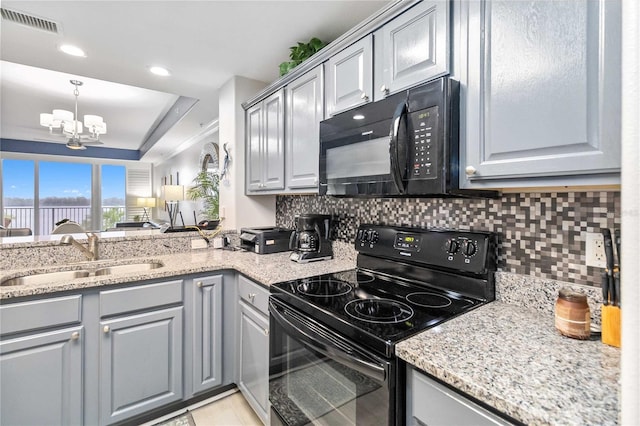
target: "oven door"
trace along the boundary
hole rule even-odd
[[[269,397],[271,405],[271,425],[301,426],[306,425],[393,425],[395,421],[395,366],[393,361],[383,359],[370,353],[301,313],[277,300],[272,296],[270,300],[270,346]]]

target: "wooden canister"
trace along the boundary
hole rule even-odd
[[[582,293],[574,291],[569,288],[562,288],[559,292],[555,307],[555,326],[562,335],[578,339],[588,339],[590,336],[590,311],[586,295]]]

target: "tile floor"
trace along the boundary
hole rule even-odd
[[[233,394],[204,406],[191,411],[196,426],[261,426],[262,423],[239,391]]]

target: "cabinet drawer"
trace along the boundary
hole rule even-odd
[[[81,307],[82,295],[55,298],[11,304],[0,306],[0,335],[29,331],[44,328],[51,328],[59,326],[75,324],[81,322]]]
[[[183,301],[183,280],[177,280],[152,284],[141,285],[134,287],[104,291],[100,292],[100,315],[102,317],[144,310],[156,307],[179,303]]]
[[[408,410],[408,424],[417,424],[451,426],[482,426],[509,425],[510,423],[494,414],[458,393],[414,370],[409,370],[410,403]]]
[[[268,290],[256,283],[241,275],[239,275],[238,283],[238,287],[240,298],[266,315],[268,314],[268,300],[269,294]]]

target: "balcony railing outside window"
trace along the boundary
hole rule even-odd
[[[78,223],[87,230],[91,230],[91,206],[52,206],[52,207],[39,207],[39,216],[40,230],[34,230],[34,207],[4,207],[5,227],[20,228],[29,228],[39,235],[49,235],[55,226],[55,223],[65,218]],[[125,217],[125,206],[102,206],[102,230],[115,226],[115,222],[124,221]]]

